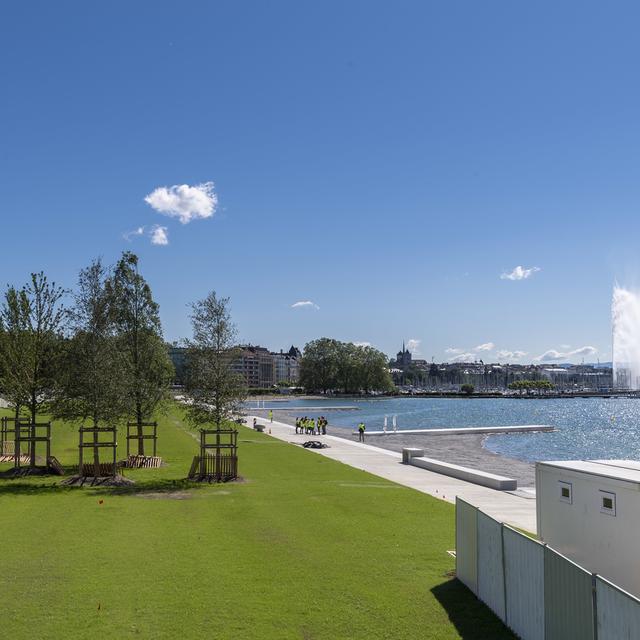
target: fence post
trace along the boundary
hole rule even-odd
[[[592,572],[592,599],[593,621],[593,639],[597,640],[598,636],[597,606],[597,599],[596,578],[596,574]]]
[[[504,613],[504,622],[506,626],[509,626],[508,621],[507,593],[507,581],[506,568],[505,555],[504,532],[504,523],[502,522],[500,523],[501,527],[501,557],[502,565],[503,587]]]

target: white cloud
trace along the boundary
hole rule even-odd
[[[464,353],[464,349],[458,348],[447,348],[445,351],[445,353],[454,355]]]
[[[144,225],[139,227],[133,230],[126,232],[122,234],[124,239],[130,242],[132,237],[144,235],[143,234],[145,229]]]
[[[462,353],[450,359],[450,362],[455,363],[472,362],[476,361],[477,357],[476,353],[469,352],[465,352],[467,353]]]
[[[519,265],[510,272],[505,272],[501,274],[500,279],[516,281],[526,279],[530,277],[535,273],[542,270],[538,267],[525,268]]]
[[[492,342],[488,342],[477,346],[474,349],[474,351],[491,351],[495,348],[495,344]]]
[[[305,300],[307,301],[298,301],[292,304],[290,308],[312,308],[319,311],[320,307],[318,305],[313,302],[309,300]]]
[[[415,356],[421,355],[420,351],[421,339],[409,339],[406,344],[406,348]]]
[[[515,351],[507,350],[501,350],[496,353],[496,355],[499,361],[507,361],[518,360],[524,357],[528,353],[521,350],[513,350]]]
[[[187,185],[174,185],[170,187],[159,187],[145,197],[144,199],[153,209],[162,214],[179,219],[182,224],[186,224],[195,219],[204,219],[213,216],[217,208],[218,198],[212,181],[193,186]]]
[[[154,245],[164,246],[169,244],[167,227],[162,226],[158,225],[154,225],[151,229],[149,234],[151,239],[151,243]]]
[[[548,350],[534,359],[537,361],[545,362],[564,361],[569,361],[573,358],[579,358],[593,356],[597,353],[597,348],[588,345],[569,351],[560,351],[553,349]]]
[[[353,343],[355,346],[362,347],[370,347],[373,345],[369,342],[365,341],[357,341]]]

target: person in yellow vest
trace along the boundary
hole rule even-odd
[[[364,444],[365,438],[365,433],[366,427],[364,422],[360,422],[358,426],[358,428],[359,442],[363,442]]]
[[[273,411],[271,410],[270,409],[268,414],[271,424],[273,421]]]

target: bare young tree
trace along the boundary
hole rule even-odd
[[[216,429],[220,429],[225,421],[231,419],[240,412],[247,393],[244,377],[232,368],[240,355],[236,345],[236,329],[231,320],[228,298],[218,298],[214,290],[203,299],[192,304],[190,316],[193,330],[193,338],[187,341],[187,371],[185,389],[192,401],[187,410],[187,417],[194,426],[214,425]]]
[[[143,423],[151,418],[159,405],[166,399],[174,371],[166,345],[163,340],[158,305],[153,299],[152,293],[148,284],[139,272],[137,256],[130,252],[124,252],[107,284],[107,289],[111,298],[113,317],[120,347],[120,374],[126,385],[124,396],[127,415],[134,418],[137,425],[138,443],[138,455],[145,455],[143,432]]]

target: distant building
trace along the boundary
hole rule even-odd
[[[246,383],[249,388],[266,388],[275,385],[275,363],[272,355],[269,350],[263,347],[250,345],[240,346],[240,356],[233,365],[233,369],[244,376]]]
[[[402,350],[397,353],[395,364],[395,367],[403,371],[407,371],[410,367],[412,363],[412,355],[410,351],[404,347],[405,345],[403,341]]]
[[[288,352],[273,353],[275,368],[275,384],[287,382],[297,384],[300,377],[300,366],[301,352],[296,347],[292,346]]]
[[[248,388],[268,388],[280,382],[290,382],[297,385],[300,375],[300,367],[301,351],[292,345],[288,352],[273,353],[261,346],[245,345],[239,347],[239,358],[232,364],[232,369],[244,377]],[[178,385],[184,384],[187,350],[183,347],[172,345],[169,348],[169,355],[173,363],[176,373],[174,383]]]
[[[300,361],[301,355],[300,350],[293,346],[286,352],[274,353],[263,347],[250,345],[241,346],[241,356],[234,366],[235,371],[244,375],[248,388],[266,388],[271,387],[281,382],[289,382],[297,384],[300,376]]]
[[[168,350],[169,356],[173,364],[175,370],[175,374],[173,382],[176,385],[180,385],[184,384],[184,380],[186,360],[186,350],[184,347],[180,347],[174,344],[168,346]]]

